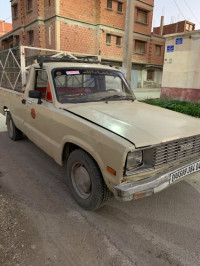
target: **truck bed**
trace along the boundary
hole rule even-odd
[[[23,93],[1,87],[0,88],[0,113],[4,115],[5,113],[4,111],[6,107],[12,109],[12,114],[18,104],[21,104],[22,96],[23,98]]]

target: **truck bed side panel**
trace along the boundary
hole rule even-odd
[[[21,101],[23,97],[23,93],[18,92],[10,90],[0,87],[0,113],[4,115],[5,114],[4,109],[5,107],[8,108],[12,115],[12,117],[17,128],[18,128],[23,131],[23,124],[25,116],[25,107],[22,103]]]

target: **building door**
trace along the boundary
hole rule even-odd
[[[131,87],[132,89],[137,88],[138,84],[138,71],[139,73],[138,69],[132,69],[131,72]]]

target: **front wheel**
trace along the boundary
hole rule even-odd
[[[15,141],[21,139],[23,134],[15,125],[12,118],[10,113],[8,112],[6,116],[6,122],[7,126],[8,134],[11,139]]]
[[[82,150],[78,149],[71,153],[67,162],[67,182],[71,193],[74,198],[79,205],[83,208],[87,210],[94,210],[100,207],[110,198],[112,194],[108,189],[103,179],[100,171],[96,163],[92,157]]]

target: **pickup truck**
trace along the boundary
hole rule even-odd
[[[13,140],[19,140],[24,134],[58,163],[66,168],[66,181],[72,195],[79,205],[87,210],[95,210],[104,204],[113,194],[117,200],[128,201],[145,197],[161,191],[171,185],[200,170],[200,120],[189,116],[146,104],[137,101],[128,83],[120,71],[116,69],[97,62],[86,62],[79,59],[69,60],[65,57],[50,59],[45,57],[37,63],[30,66],[25,89],[21,92],[0,87],[0,113],[6,116],[6,120],[9,137]]]

